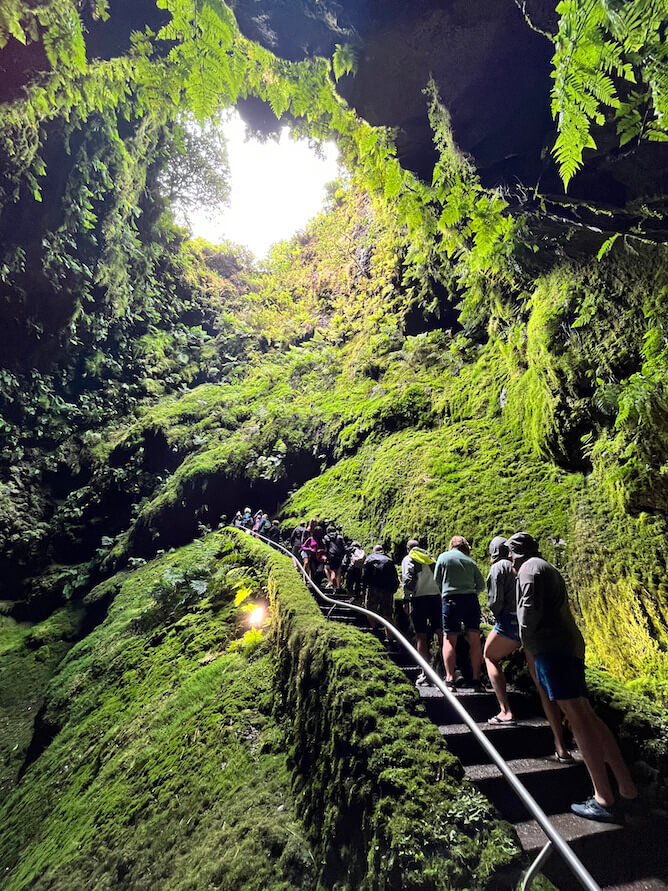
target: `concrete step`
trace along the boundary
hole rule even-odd
[[[548,815],[560,813],[568,809],[572,802],[582,800],[586,795],[590,786],[588,775],[579,753],[573,753],[576,760],[574,764],[562,764],[551,758],[521,758],[509,760],[508,765]],[[515,823],[529,820],[531,815],[494,763],[472,764],[465,768],[467,775],[474,781],[481,792],[495,805],[506,820]]]
[[[498,703],[494,694],[491,690],[483,692],[474,692],[471,688],[461,687],[457,690],[457,698],[474,720],[479,721],[484,721],[498,713]],[[436,724],[454,723],[460,721],[459,715],[438,688],[430,685],[426,685],[419,688],[420,695],[429,717]],[[538,715],[535,698],[530,694],[509,690],[509,700],[514,715],[518,720]]]
[[[541,718],[528,718],[508,727],[488,724],[480,721],[477,725],[505,760],[524,757],[529,758],[546,757],[554,753],[553,737],[547,721]],[[445,724],[438,727],[445,740],[450,751],[460,759],[464,765],[483,763],[489,763],[489,758],[475,739],[465,724]]]
[[[664,818],[645,818],[622,826],[585,820],[569,812],[552,816],[553,823],[603,889],[623,888],[627,891],[653,891],[667,887],[668,875],[668,821]],[[574,891],[580,886],[558,855],[552,854],[542,872],[562,891]],[[547,840],[535,821],[525,821],[514,826],[524,848],[534,856]]]

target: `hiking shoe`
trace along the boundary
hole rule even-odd
[[[582,818],[609,823],[623,823],[623,817],[614,806],[605,806],[599,803],[596,799],[592,797],[581,804],[571,804],[571,811]]]
[[[485,692],[485,687],[480,679],[476,679],[471,682],[470,689],[474,692],[480,693]]]
[[[418,686],[426,685],[430,683],[424,671],[421,671],[416,680],[415,684]]]

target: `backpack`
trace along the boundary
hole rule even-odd
[[[342,558],[345,554],[345,541],[339,533],[327,538],[327,552],[329,556],[336,558]]]
[[[387,591],[396,591],[398,586],[398,579],[396,569],[393,562],[387,555],[381,554],[375,554],[365,560],[365,566],[366,584]]]
[[[363,565],[366,558],[366,555],[363,549],[359,547],[355,547],[350,554],[349,559],[349,563],[350,567],[356,569],[360,569]]]

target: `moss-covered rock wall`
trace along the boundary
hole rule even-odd
[[[462,767],[446,750],[438,731],[425,719],[416,694],[376,643],[359,632],[325,620],[288,560],[238,532],[215,533],[100,585],[88,601],[111,600],[106,620],[71,649],[51,681],[20,771],[14,771],[13,789],[1,805],[3,889],[92,887],[195,888],[207,881],[222,889],[361,888],[483,888],[510,883],[517,870],[517,848],[508,828],[496,821],[491,807],[464,776]],[[248,627],[246,605],[263,601],[272,605],[264,639]]]

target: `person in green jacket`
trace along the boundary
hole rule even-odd
[[[483,689],[480,677],[482,662],[482,649],[480,633],[481,614],[478,593],[486,589],[485,581],[476,563],[470,556],[470,546],[466,539],[458,535],[450,539],[449,550],[438,556],[434,576],[441,593],[443,624],[443,657],[446,674],[446,685],[451,692],[456,692],[455,676],[456,662],[455,650],[457,639],[463,627],[469,647],[473,678],[473,688],[479,691]]]

